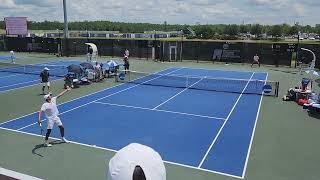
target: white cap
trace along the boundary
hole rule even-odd
[[[45,67],[44,70],[48,70],[46,71],[51,70],[49,68]]]
[[[109,161],[109,167],[107,176],[107,180],[132,180],[135,167],[139,165],[144,172],[145,176],[147,180],[166,180],[166,172],[164,164],[159,154],[151,148],[137,143],[132,143],[118,151],[113,158]]]
[[[50,93],[46,95],[44,95],[44,100],[46,101],[51,95],[51,93]]]

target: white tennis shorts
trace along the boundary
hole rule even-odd
[[[43,85],[44,87],[47,86],[49,87],[50,86],[50,82],[44,82]]]
[[[58,125],[56,126],[62,126],[63,125],[59,117],[55,117],[53,118],[49,118],[47,122],[47,129],[52,129],[55,123],[56,124]]]

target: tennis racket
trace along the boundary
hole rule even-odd
[[[42,127],[42,123],[39,123],[40,131],[41,136],[44,137],[44,131]]]

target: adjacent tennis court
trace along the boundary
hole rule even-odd
[[[121,83],[117,86],[94,93],[59,105],[60,116],[66,128],[66,137],[73,142],[116,151],[133,142],[145,144],[157,150],[166,162],[173,164],[234,177],[244,177],[259,112],[264,89],[267,83],[267,73],[255,72],[245,72],[214,70],[182,68],[170,68],[154,74],[137,75],[133,73],[124,74],[120,81],[132,76],[128,83]],[[36,122],[37,112],[0,124],[1,129],[7,129],[40,136],[40,130]],[[55,128],[53,136],[59,139],[59,132]]]
[[[11,60],[11,56],[8,56],[0,55],[0,61],[2,61]]]
[[[67,72],[66,67],[71,64],[79,64],[82,62],[78,61],[65,61],[61,60],[59,61],[54,61],[46,63],[36,64],[25,65],[21,65],[6,63],[0,63],[0,93],[8,91],[19,88],[22,88],[35,85],[40,83],[40,79],[39,76],[44,67],[47,67],[52,70],[49,72],[51,75],[51,81],[57,80],[62,78]]]

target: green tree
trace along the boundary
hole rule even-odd
[[[224,29],[224,34],[231,36],[235,36],[238,35],[239,31],[239,29],[238,25],[234,24],[230,25],[227,25]]]
[[[250,29],[249,25],[240,25],[239,27],[239,31],[240,33],[244,33],[244,34],[248,33]]]
[[[288,34],[291,35],[297,35],[299,31],[299,29],[298,25],[293,25],[295,26],[291,26],[289,29],[289,30]]]
[[[283,33],[283,29],[282,29],[281,25],[276,25],[272,26],[269,33],[268,34],[274,37],[281,37]]]
[[[308,33],[312,33],[313,31],[312,27],[309,25],[308,25],[304,27],[304,32]]]
[[[315,33],[316,33],[320,35],[320,24],[316,24],[315,27]]]
[[[252,25],[250,32],[252,34],[258,36],[262,34],[262,26],[259,24],[256,24]]]
[[[212,38],[213,34],[213,31],[211,27],[207,25],[199,25],[201,26],[196,26],[196,29],[195,30],[197,38],[205,39],[209,39]]]
[[[289,25],[284,23],[284,24],[281,25],[283,35],[284,34],[285,35],[289,35],[290,27]]]
[[[0,29],[4,29],[5,28],[4,21],[0,21]]]

